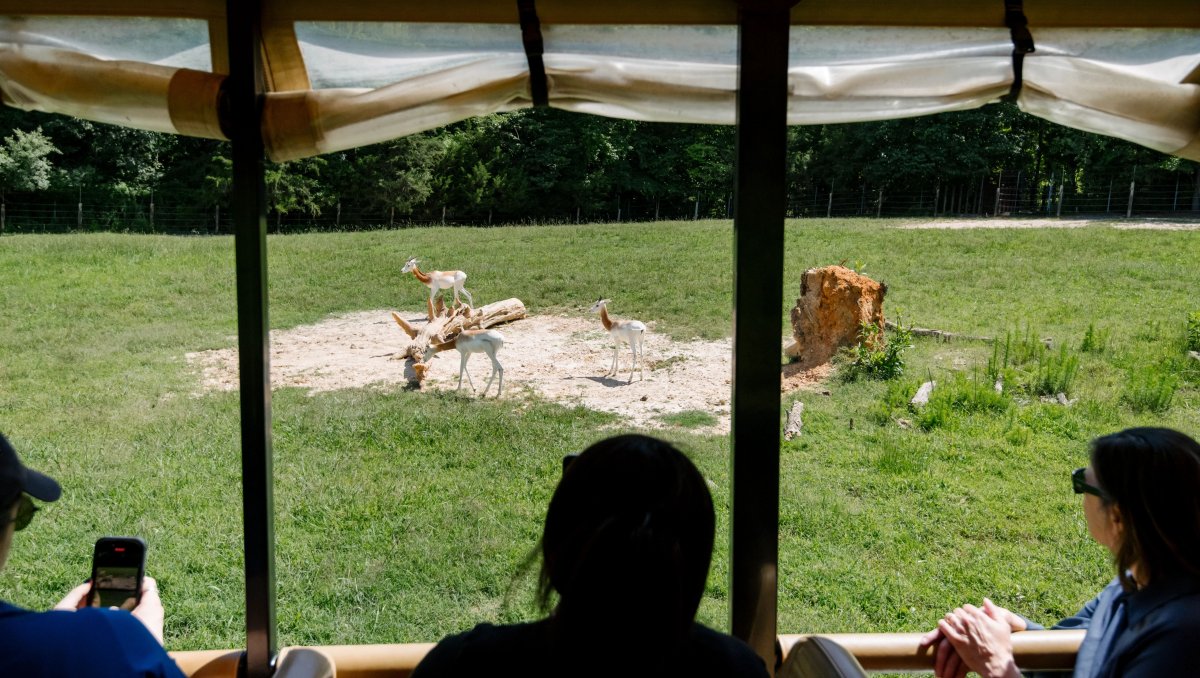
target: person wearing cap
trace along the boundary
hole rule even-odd
[[[81,676],[107,677],[134,676],[182,678],[183,674],[162,647],[163,609],[154,579],[146,576],[140,603],[131,613],[122,610],[82,607],[91,582],[76,587],[51,611],[37,612],[20,608],[0,600],[0,675],[35,677]],[[0,433],[0,570],[5,565],[16,533],[27,527],[37,509],[32,501],[53,502],[61,496],[61,488],[55,480],[23,465],[9,442]]]

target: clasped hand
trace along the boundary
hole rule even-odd
[[[937,678],[963,678],[970,671],[974,671],[984,678],[1019,678],[1020,674],[1013,658],[1011,632],[1026,630],[1025,620],[985,598],[981,608],[966,604],[945,615],[936,628],[923,636],[919,648],[936,647],[934,672]]]

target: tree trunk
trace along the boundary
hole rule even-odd
[[[398,313],[392,312],[393,318],[411,340],[391,359],[402,360],[411,360],[417,386],[423,381],[427,369],[423,358],[432,343],[444,343],[455,337],[465,329],[483,329],[526,317],[526,308],[518,298],[511,298],[474,309],[466,305],[450,311],[443,308],[436,317],[419,327],[407,322]]]

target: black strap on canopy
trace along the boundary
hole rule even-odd
[[[1012,58],[1013,62],[1013,81],[1009,92],[1000,100],[1015,102],[1021,92],[1023,81],[1023,64],[1024,56],[1035,51],[1034,40],[1027,26],[1028,22],[1023,12],[1023,0],[1005,0],[1005,23],[1010,29],[1013,46]]]
[[[544,50],[544,44],[540,26],[540,21],[537,15],[535,0],[517,0],[523,45],[528,60],[530,80],[531,97],[535,107],[543,107],[548,105],[548,86],[543,58]]]

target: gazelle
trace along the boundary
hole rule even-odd
[[[590,308],[589,312],[599,312],[601,321],[604,327],[609,333],[613,343],[613,360],[611,368],[604,376],[617,376],[618,370],[618,352],[620,344],[624,342],[629,344],[633,357],[629,379],[630,384],[632,380],[634,366],[638,368],[640,378],[644,379],[643,367],[640,362],[644,334],[646,330],[645,324],[636,320],[614,320],[609,317],[606,306],[611,300],[601,298]]]
[[[431,344],[424,354],[423,360],[426,361],[439,352],[455,349],[460,353],[460,369],[457,390],[460,390],[464,372],[472,391],[476,390],[469,374],[465,371],[469,357],[474,353],[485,353],[490,357],[493,369],[485,388],[481,395],[485,396],[497,374],[499,375],[499,384],[496,396],[501,396],[503,384],[503,368],[495,355],[504,345],[504,336],[496,330],[478,329],[474,330],[464,330],[449,341],[439,344]]]
[[[429,312],[432,319],[434,298],[439,291],[452,289],[454,294],[454,303],[459,304],[459,292],[466,296],[469,305],[474,306],[472,296],[464,286],[467,275],[462,271],[457,270],[451,271],[431,271],[427,273],[421,271],[417,265],[418,261],[417,257],[411,257],[405,264],[401,271],[401,275],[410,272],[422,283],[430,289],[429,304]]]

